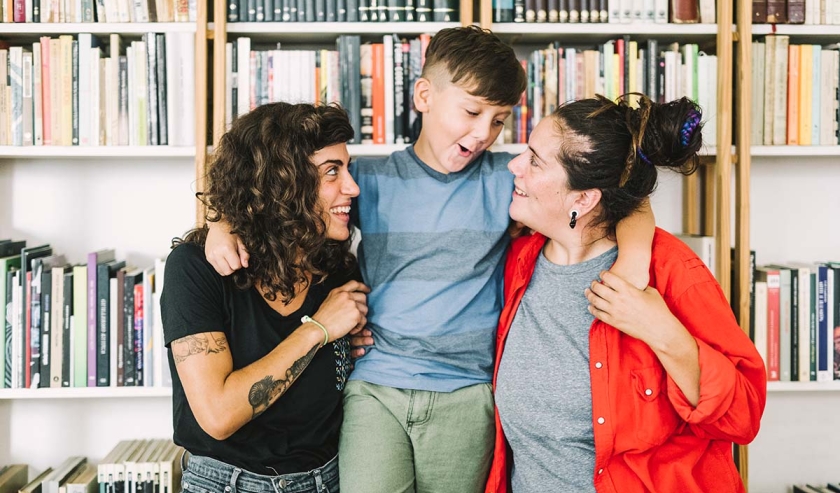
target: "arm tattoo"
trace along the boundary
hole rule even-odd
[[[320,345],[315,345],[310,349],[308,353],[294,362],[285,372],[285,379],[275,379],[269,375],[256,382],[250,389],[248,397],[249,402],[253,409],[252,420],[260,415],[281,395],[292,385],[312,360]]]
[[[225,337],[205,334],[197,334],[184,337],[172,343],[171,348],[174,360],[176,364],[183,362],[190,356],[198,354],[214,354],[223,352],[227,350],[227,341]]]

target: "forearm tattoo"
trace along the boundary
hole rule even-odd
[[[175,363],[178,364],[186,360],[188,357],[199,354],[212,354],[221,353],[227,350],[227,339],[223,336],[219,336],[203,334],[197,334],[184,337],[172,343],[171,348]]]
[[[275,399],[284,393],[296,380],[312,360],[320,345],[315,345],[310,349],[308,353],[294,362],[285,372],[285,379],[276,379],[269,375],[256,382],[251,388],[248,396],[249,402],[252,407],[253,411],[252,419],[260,415],[273,403]]]

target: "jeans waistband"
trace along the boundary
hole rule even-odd
[[[194,474],[229,486],[235,491],[240,487],[251,490],[259,490],[258,486],[270,484],[276,492],[280,493],[304,491],[322,491],[324,483],[331,482],[338,477],[339,472],[337,455],[324,465],[306,472],[291,473],[279,475],[264,475],[251,472],[246,470],[206,456],[194,456],[185,451],[181,460],[182,470],[188,470]]]

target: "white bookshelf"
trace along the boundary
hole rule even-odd
[[[768,392],[778,393],[785,392],[840,392],[840,381],[820,382],[789,382],[773,381],[767,383],[767,388]]]
[[[56,399],[111,399],[171,397],[173,389],[166,387],[88,387],[84,388],[51,388],[29,389],[0,389],[0,400]]]
[[[52,158],[69,158],[73,159],[90,158],[130,158],[134,159],[153,158],[195,158],[195,147],[155,146],[0,146],[0,159],[29,159]]]
[[[460,23],[428,22],[314,22],[310,23],[300,22],[235,22],[226,24],[227,35],[247,36],[257,40],[272,40],[293,42],[334,43],[338,35],[360,35],[366,39],[372,39],[376,37],[396,33],[403,35],[418,35],[426,33],[432,34],[444,28],[457,27]],[[215,23],[209,23],[208,30],[214,30]]]
[[[826,25],[784,24],[753,24],[752,29],[752,35],[766,35],[770,34],[785,35],[801,37],[835,37],[840,36],[840,25]]]
[[[750,152],[753,157],[840,157],[840,145],[828,146],[803,146],[782,145],[778,146],[751,146]]]
[[[142,34],[150,32],[160,33],[175,32],[196,32],[196,24],[188,22],[154,23],[93,23],[0,23],[0,32],[3,36],[14,35],[39,35],[91,33],[92,34]]]
[[[185,33],[186,38],[196,38],[195,59],[187,68],[195,71],[195,87],[185,96],[196,99],[195,111],[186,117],[196,119],[196,146],[0,146],[0,237],[26,241],[29,246],[47,243],[73,263],[84,261],[87,252],[114,247],[118,257],[137,267],[147,267],[169,252],[171,240],[195,226],[197,174],[204,157],[207,92],[206,3],[198,3],[196,22],[146,23],[0,23],[0,38],[14,46],[28,44],[42,36],[92,34],[104,38],[113,33],[134,40],[146,33]],[[97,463],[122,439],[172,437],[172,388],[144,387],[100,387],[96,388],[0,389],[0,466],[11,463],[29,463],[31,477],[75,454],[85,456],[92,463]]]
[[[494,23],[491,30],[498,34],[518,34],[531,36],[536,34],[575,35],[617,36],[628,35],[643,35],[647,37],[674,37],[683,38],[687,36],[715,36],[717,32],[717,24],[681,24],[631,23],[627,24],[609,23]]]

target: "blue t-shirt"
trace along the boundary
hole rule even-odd
[[[507,231],[509,220],[508,212],[513,190],[513,176],[507,169],[511,154],[485,152],[465,169],[457,173],[443,174],[427,166],[409,148],[381,159],[358,159],[351,170],[361,190],[354,212],[362,236],[358,253],[364,281],[370,286],[368,322],[374,334],[375,345],[358,361],[350,378],[395,388],[450,392],[468,386],[492,381],[494,337],[502,304],[503,258],[510,240]]]

